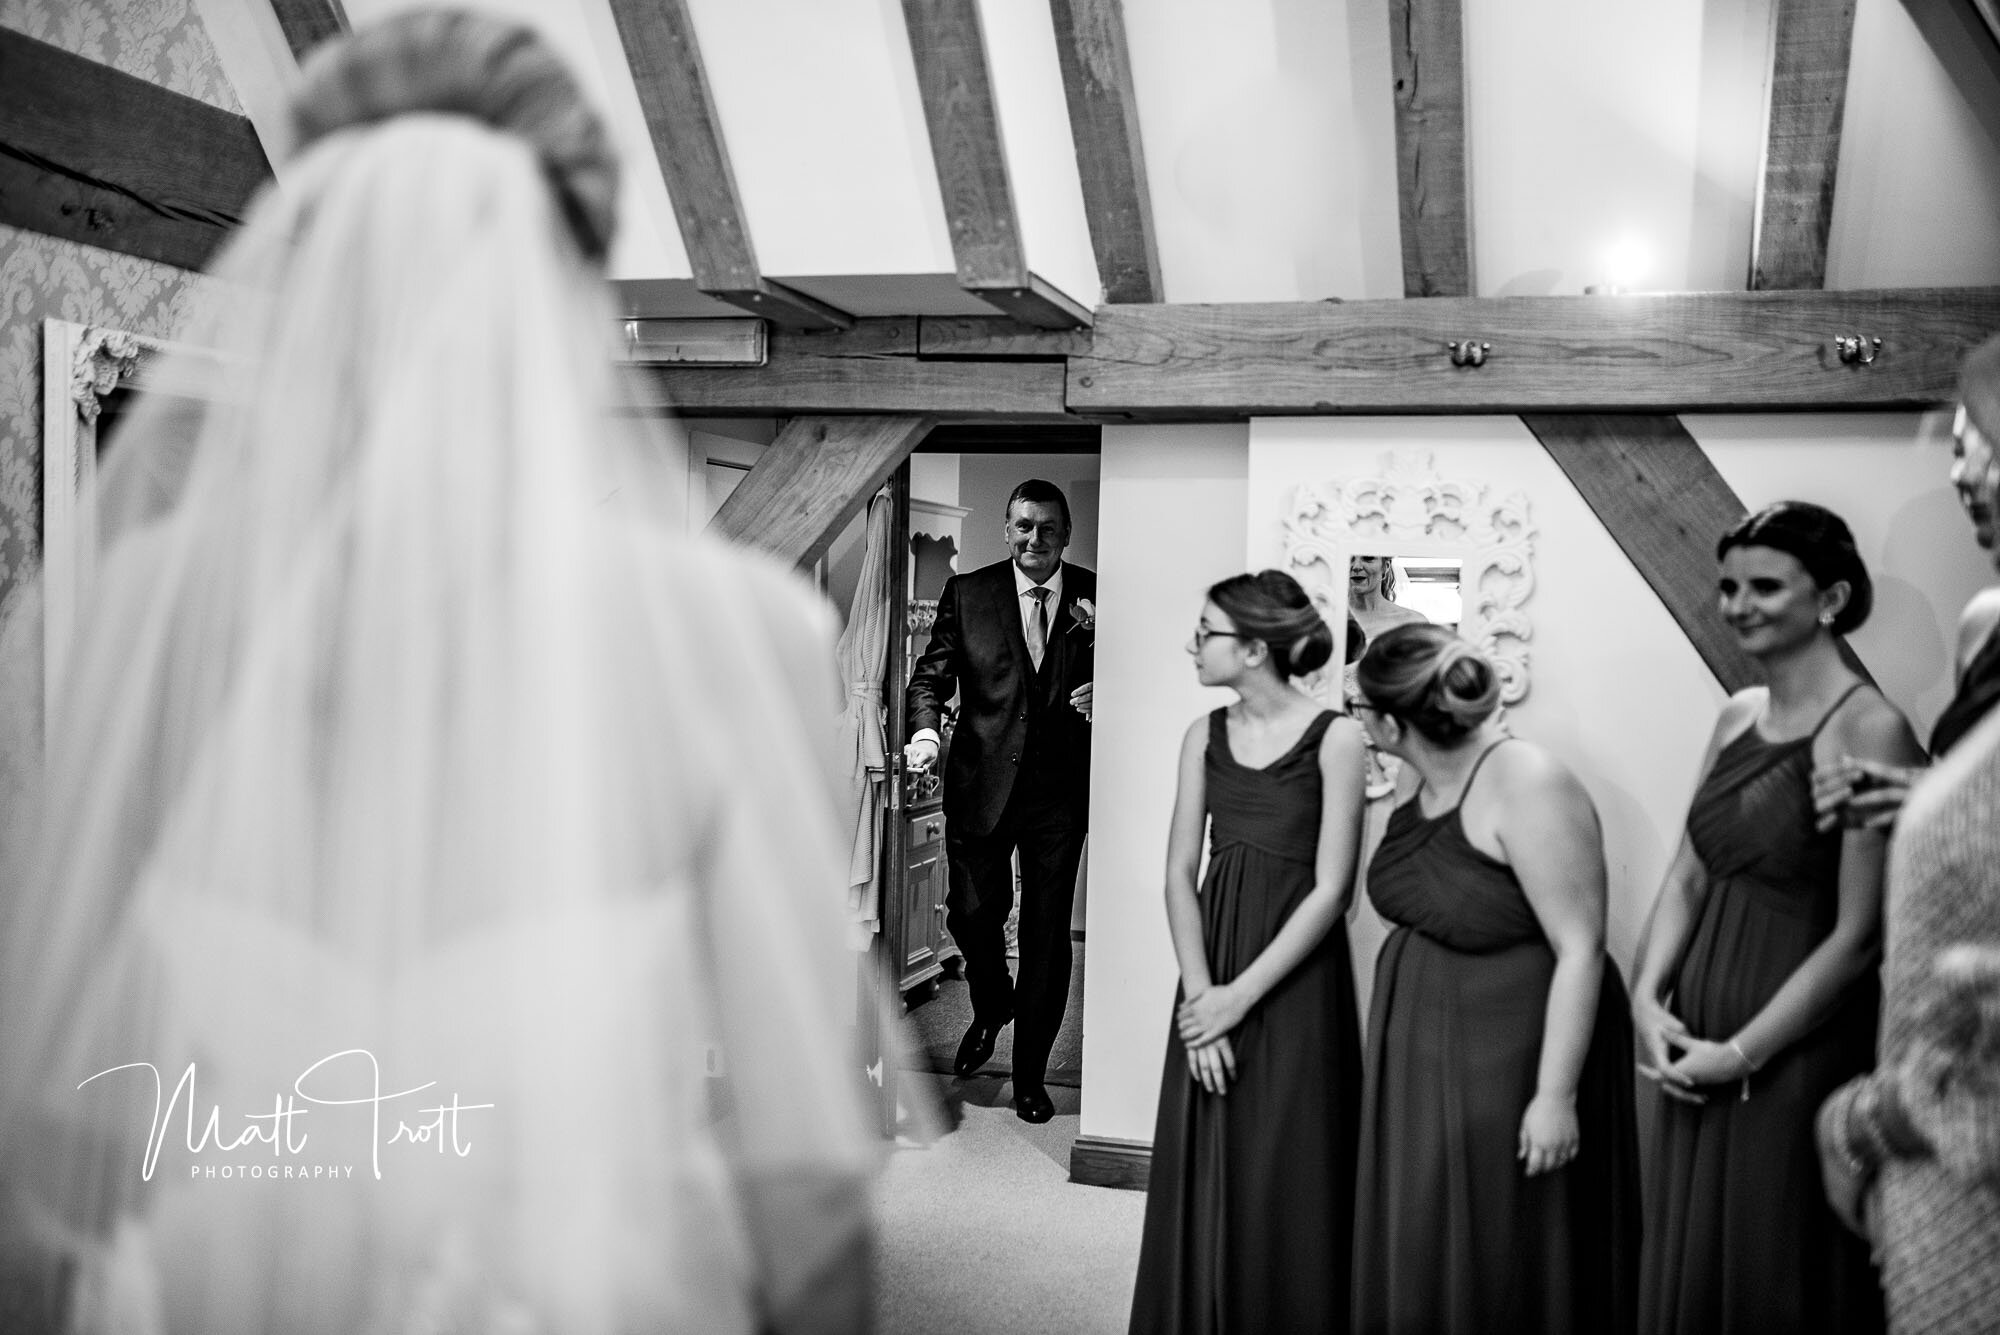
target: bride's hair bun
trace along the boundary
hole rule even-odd
[[[606,259],[615,227],[618,168],[608,133],[566,65],[530,27],[460,10],[426,10],[402,13],[320,46],[306,61],[292,111],[299,149],[343,129],[374,124],[412,113],[461,114],[525,142],[535,151],[583,255],[600,264]]]
[[[1475,647],[1441,626],[1411,623],[1390,628],[1369,645],[1357,668],[1357,682],[1371,706],[1406,722],[1435,744],[1449,745],[1465,736],[1491,716],[1500,703],[1501,684],[1495,668]]]

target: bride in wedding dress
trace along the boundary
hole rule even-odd
[[[850,1057],[855,965],[841,945],[848,836],[840,823],[830,616],[786,571],[680,535],[670,470],[640,422],[617,415],[604,270],[617,173],[603,131],[568,75],[528,30],[460,13],[394,19],[315,53],[296,102],[299,151],[215,264],[219,309],[194,342],[222,352],[208,394],[142,406],[105,461],[98,571],[67,680],[46,683],[54,723],[39,803],[7,815],[0,897],[0,1291],[0,1322],[85,1331],[339,1335],[415,1331],[594,1333],[861,1328],[867,1321],[867,1179],[878,1161]]]

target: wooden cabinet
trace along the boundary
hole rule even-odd
[[[941,804],[933,803],[905,810],[907,826],[907,855],[901,889],[901,933],[900,988],[904,993],[930,982],[942,972],[947,958],[957,953],[944,926],[948,880]]]

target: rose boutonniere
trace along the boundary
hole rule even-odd
[[[1073,620],[1072,631],[1080,630],[1094,634],[1096,615],[1095,606],[1091,599],[1081,597],[1074,600],[1071,607],[1071,613]]]

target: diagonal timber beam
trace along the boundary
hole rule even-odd
[[[706,293],[794,330],[844,329],[854,322],[850,315],[764,277],[759,268],[686,0],[610,0],[613,14],[697,286]]]
[[[1748,511],[1677,417],[1652,415],[1535,414],[1521,417],[1669,611],[1723,688],[1731,693],[1763,681],[1763,673],[1724,624],[1717,607],[1715,544]],[[1846,638],[1835,640],[1846,666],[1867,681],[1875,680]]]
[[[1767,140],[1756,208],[1757,219],[1749,285],[1753,290],[1823,288],[1857,0],[1777,0]]]
[[[710,521],[708,533],[763,550],[791,564],[806,566],[821,559],[841,531],[923,439],[933,424],[928,416],[799,417],[791,419]]]
[[[1050,0],[1060,65],[1088,223],[1106,302],[1155,302],[1164,298],[1131,65],[1120,0]]]
[[[1732,693],[1762,679],[1753,659],[1743,652],[1716,611],[1715,542],[1748,511],[1677,417],[1652,415],[1537,414],[1521,417],[1674,618],[1723,688]]]
[[[349,31],[350,26],[340,0],[269,0],[296,60],[303,62],[309,52],[320,43]]]
[[[1389,0],[1401,243],[1406,297],[1467,296],[1473,291],[1468,169],[1466,148],[1464,46],[1461,0]]]
[[[1029,271],[1008,171],[977,0],[901,0],[960,287],[1021,322],[1039,328],[1073,328],[1091,323],[1089,311]]]
[[[5,28],[0,28],[0,223],[190,269],[201,268],[242,217],[254,192],[271,177],[269,165],[249,120]]]
[[[1994,144],[2000,147],[2000,31],[1993,17],[1994,11],[1982,0],[1903,0],[1903,5]]]

